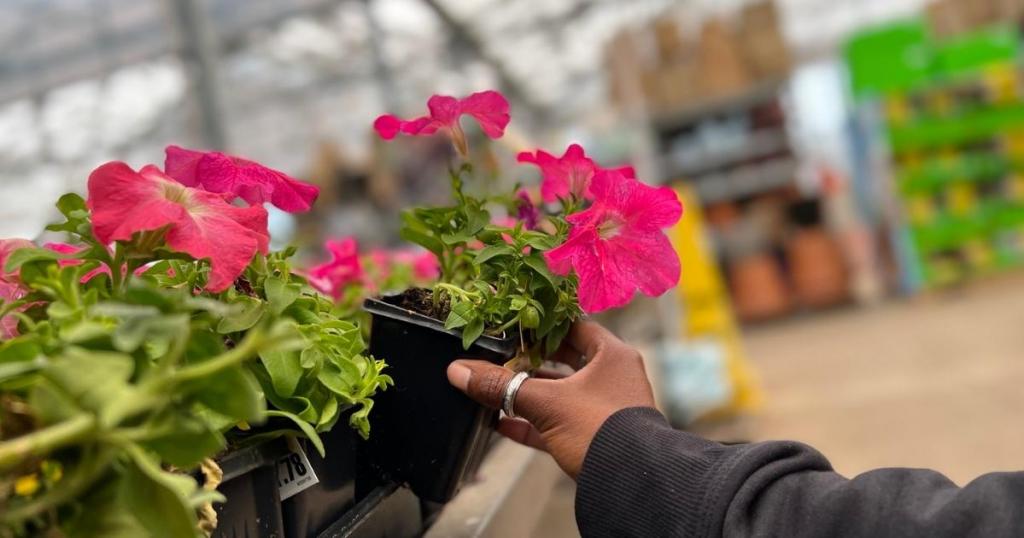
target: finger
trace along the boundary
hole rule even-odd
[[[515,374],[510,370],[481,360],[457,360],[448,367],[447,374],[451,384],[468,395],[472,399],[485,406],[494,409],[501,409],[505,390],[510,380]],[[560,381],[530,378],[524,381],[520,387],[514,403],[515,413],[533,421],[549,407],[546,404],[553,388]]]
[[[566,372],[567,368],[563,365],[562,370],[551,368],[541,368],[535,371],[534,377],[538,379],[547,379],[554,380],[563,379],[571,375],[571,372]]]
[[[604,348],[610,345],[618,345],[622,343],[616,336],[598,323],[591,321],[577,321],[571,328],[566,340],[567,343],[573,348],[584,355],[589,360],[593,360],[598,353]]]
[[[525,420],[505,417],[504,416],[498,424],[497,431],[506,437],[518,443],[546,452],[547,448],[538,430]]]
[[[564,341],[562,344],[547,360],[564,364],[577,371],[581,369],[586,363],[584,356],[581,352]]]

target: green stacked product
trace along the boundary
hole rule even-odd
[[[846,49],[853,92],[861,100],[878,103],[883,107],[896,196],[905,226],[902,259],[910,261],[904,271],[916,284],[939,285],[960,281],[966,277],[1024,264],[1024,76],[1018,63],[1020,37],[1016,29],[1002,25],[943,42],[931,39],[923,21],[910,21],[855,36]]]

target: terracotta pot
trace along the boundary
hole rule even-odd
[[[787,287],[777,260],[767,252],[747,256],[731,264],[729,268],[729,278],[737,314],[742,320],[749,321],[761,320],[782,315],[789,311],[791,304]]]
[[[791,268],[792,283],[796,299],[801,305],[809,307],[826,307],[846,301],[849,295],[848,276],[841,252],[835,240],[820,228],[801,229],[789,240],[786,247],[788,260]]]

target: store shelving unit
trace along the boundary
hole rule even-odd
[[[705,101],[678,111],[660,113],[650,122],[662,156],[661,168],[666,178],[683,180],[693,185],[702,203],[708,204],[741,199],[792,185],[797,165],[786,127],[786,120],[782,105],[784,81],[772,80],[732,96]]]
[[[931,38],[923,21],[912,21],[855,38],[848,51],[856,90],[875,74],[857,70],[873,57],[884,63],[879,43],[890,42],[886,54],[899,58],[901,51],[914,51],[915,64],[889,62],[887,73],[900,83],[863,96],[878,103],[883,111],[896,213],[895,217],[901,228],[897,244],[902,251],[903,277],[911,289],[947,285],[975,276],[1024,265],[1024,72],[1019,64],[1020,33],[1010,26],[996,26],[956,38],[939,41]]]

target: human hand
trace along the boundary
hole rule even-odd
[[[596,322],[583,321],[575,323],[562,346],[550,359],[564,363],[576,370],[572,375],[558,379],[530,378],[523,383],[514,401],[514,412],[523,418],[502,417],[497,431],[518,442],[550,453],[565,472],[575,479],[580,471],[590,443],[607,418],[619,410],[632,407],[654,407],[653,394],[645,372],[641,355]],[[448,367],[447,374],[451,384],[479,403],[494,409],[500,409],[505,388],[515,372],[480,360],[457,360]]]

